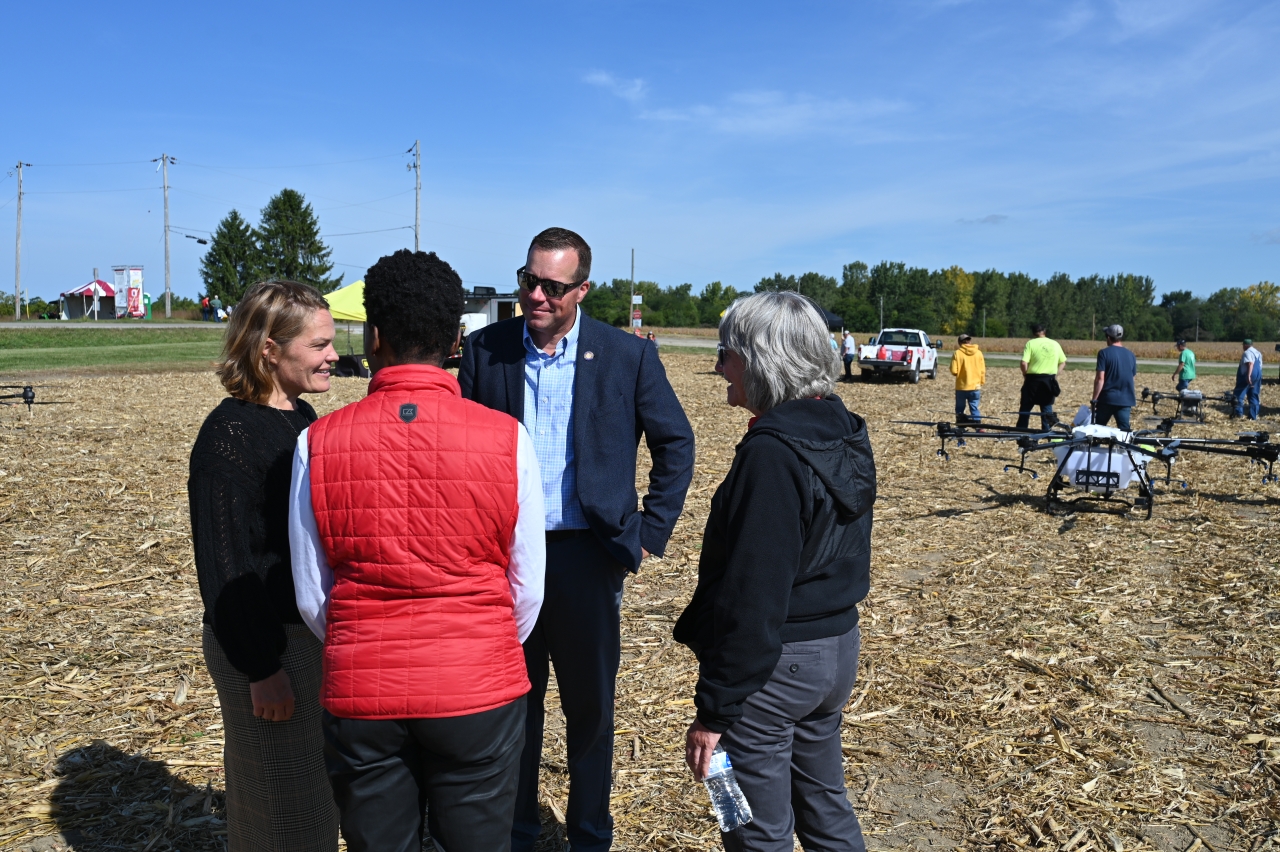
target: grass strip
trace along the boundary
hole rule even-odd
[[[224,335],[224,327],[205,328],[179,328],[173,329],[131,328],[127,329],[57,328],[6,329],[0,332],[0,351],[86,348],[96,350],[100,349],[165,344],[207,343],[220,345]]]
[[[67,367],[90,367],[106,365],[135,364],[158,365],[168,363],[178,364],[205,361],[211,363],[217,359],[221,351],[221,341],[200,341],[196,342],[158,343],[136,345],[84,346],[13,349],[0,349],[0,372],[39,370],[43,371]]]

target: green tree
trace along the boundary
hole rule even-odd
[[[845,328],[862,332],[871,331],[877,329],[878,317],[877,310],[872,306],[870,293],[871,281],[868,265],[860,260],[844,265],[837,298],[831,310],[842,318]]]
[[[251,225],[233,208],[220,222],[201,261],[200,274],[204,287],[203,295],[219,295],[224,303],[235,304],[241,300],[248,288],[260,278],[260,256]]]
[[[974,281],[973,297],[974,309],[969,331],[976,334],[1003,337],[1009,333],[1008,318],[1009,300],[1011,289],[1010,279],[1005,274],[993,269],[973,273]]]
[[[593,318],[611,325],[620,327],[629,324],[629,307],[627,303],[630,290],[630,281],[626,279],[614,279],[608,284],[594,282],[581,303],[582,310]]]
[[[826,276],[816,272],[806,272],[797,279],[797,291],[803,295],[808,297],[825,310],[831,310],[837,302],[839,297],[839,286],[837,281],[834,277]]]
[[[687,283],[674,287],[668,288],[652,297],[653,307],[661,316],[663,325],[669,327],[697,327],[700,320],[697,300],[691,295],[692,283]]]
[[[735,300],[741,295],[736,289],[731,286],[726,287],[719,280],[706,285],[698,298],[698,311],[700,323],[704,326],[716,327],[719,323],[721,313]]]
[[[328,293],[341,285],[343,276],[329,277],[334,265],[328,261],[332,251],[321,241],[318,221],[310,204],[306,202],[302,194],[292,189],[284,189],[270,200],[262,210],[259,226],[254,232],[260,256],[261,272],[264,277],[294,280],[314,286],[323,293]]]
[[[798,281],[794,275],[784,276],[779,271],[771,277],[762,278],[754,287],[754,291],[758,293],[766,292],[796,291],[798,287]]]
[[[947,334],[957,334],[970,328],[975,305],[974,300],[975,277],[958,266],[953,266],[941,273],[946,286],[947,301],[943,308],[941,330]]]

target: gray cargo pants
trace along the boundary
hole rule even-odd
[[[728,852],[793,852],[793,831],[807,852],[866,852],[860,826],[846,793],[840,740],[841,714],[856,680],[861,635],[857,627],[842,636],[783,644],[780,660],[765,687],[745,701],[743,717],[724,733],[721,742],[732,761],[740,785],[753,812],[753,822],[722,837]]]

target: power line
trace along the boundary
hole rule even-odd
[[[347,201],[313,193],[304,193],[304,195],[310,195],[310,197],[330,201],[342,207],[368,207],[373,210],[389,215],[399,215],[397,214],[370,206],[378,201],[386,200],[386,198],[376,200],[369,202],[347,202]],[[238,179],[270,187],[278,187],[278,182],[272,182],[260,180],[213,167],[196,165],[196,167],[238,178]],[[412,190],[408,190],[386,197],[391,198],[405,194]],[[227,201],[220,199],[210,199],[220,201],[223,203],[234,204],[234,202]],[[198,194],[186,189],[187,193]],[[184,163],[184,165],[195,165],[188,163]],[[338,209],[336,208],[324,208],[327,209]],[[381,158],[371,158],[374,159],[383,159]],[[212,198],[208,196],[201,197]]]
[[[340,165],[384,159],[401,156],[401,153],[388,154],[348,160],[306,164],[288,165],[256,166],[213,166],[184,162],[187,165],[214,170],[221,169],[258,170],[308,168],[321,167],[336,165]]]
[[[333,234],[325,234],[325,238],[332,237],[379,233],[402,230],[413,230],[413,226],[401,226],[399,227],[364,231]]]
[[[126,165],[141,164],[151,162],[147,159],[142,161],[125,161],[98,163],[46,163],[34,164],[44,168],[53,167],[90,167],[120,165]]]
[[[348,207],[359,206],[364,206],[387,200],[407,194],[416,190],[408,189],[391,195],[376,199],[371,200],[367,202],[344,203],[334,207],[324,208],[320,208],[319,212],[323,212],[331,210],[343,209]]]
[[[58,191],[46,191],[24,192],[25,195],[67,194],[92,194],[143,191],[152,191],[158,187],[150,186],[151,187],[92,190]]]

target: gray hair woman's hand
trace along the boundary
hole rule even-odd
[[[712,731],[700,722],[695,720],[687,730],[686,739],[686,762],[692,771],[696,780],[701,781],[705,779],[708,773],[712,755],[721,735]]]

